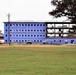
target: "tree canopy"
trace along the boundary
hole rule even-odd
[[[65,16],[72,22],[76,22],[76,0],[52,0],[51,3],[51,4],[55,6],[55,7],[56,8],[48,13],[56,18],[60,17]]]

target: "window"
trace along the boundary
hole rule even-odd
[[[38,29],[37,31],[39,31]]]
[[[32,29],[31,31],[33,31]]]
[[[39,36],[38,34],[37,37]]]
[[[11,34],[10,36],[12,36]]]
[[[45,30],[42,31],[45,32]]]
[[[6,37],[8,36],[6,35],[5,35]]]
[[[42,36],[41,34],[40,37]]]
[[[22,31],[24,31],[23,28]]]
[[[24,24],[21,25],[24,26]]]
[[[39,42],[39,40],[36,41]]]
[[[9,25],[12,26],[12,24]]]
[[[33,24],[30,25],[33,26]]]
[[[36,25],[39,26],[39,24]]]
[[[17,29],[16,31],[18,31]]]
[[[18,40],[15,41],[18,42]]]
[[[8,41],[6,40],[5,40],[6,42]]]
[[[36,40],[33,41],[36,42]]]
[[[15,25],[18,26],[18,24]]]
[[[30,31],[29,29],[28,31]]]
[[[42,40],[39,41],[42,42]]]
[[[36,24],[33,25],[36,26]]]
[[[27,31],[26,29],[25,31]]]
[[[7,32],[7,29],[6,30]]]
[[[30,24],[27,25],[30,26]]]
[[[30,36],[29,34],[28,37]]]
[[[43,36],[45,36],[44,34]]]
[[[24,36],[23,34],[22,37]]]
[[[7,24],[6,25],[7,27]]]
[[[36,36],[35,34],[34,37]]]
[[[18,36],[17,34],[16,36]]]
[[[42,24],[39,25],[42,26]]]
[[[31,37],[33,36],[32,34]]]
[[[35,29],[34,31],[36,31]]]
[[[40,31],[42,31],[41,29]]]

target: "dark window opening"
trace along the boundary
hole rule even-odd
[[[42,42],[42,40],[39,41]]]
[[[33,41],[36,42],[36,40]]]
[[[6,35],[5,35],[6,37],[8,36]]]
[[[6,42],[8,41],[6,40],[5,40]]]
[[[7,32],[7,29],[6,30]]]
[[[7,27],[7,24],[6,25]]]

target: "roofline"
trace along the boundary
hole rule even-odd
[[[2,22],[5,23],[40,23],[51,24],[76,24],[76,22],[18,22],[12,21],[14,22]]]

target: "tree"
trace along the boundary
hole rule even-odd
[[[55,6],[55,9],[48,13],[51,15],[55,17],[56,18],[60,17],[65,16],[72,22],[76,22],[76,0],[52,0],[51,3],[51,4]]]

